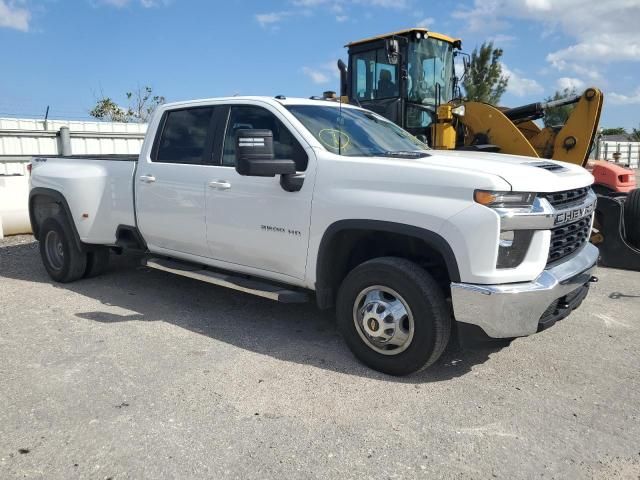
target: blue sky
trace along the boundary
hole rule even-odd
[[[83,119],[101,93],[124,103],[124,92],[148,84],[169,100],[241,94],[308,96],[337,88],[336,58],[347,58],[343,45],[351,40],[417,25],[462,38],[465,52],[488,38],[504,49],[504,69],[510,76],[510,86],[501,103],[512,106],[541,100],[563,86],[597,86],[605,92],[605,108],[600,126],[640,127],[640,0],[469,0],[462,2],[431,0],[239,0],[233,2],[194,0],[0,0],[0,116],[15,115],[27,117],[43,115],[48,104],[54,117]]]

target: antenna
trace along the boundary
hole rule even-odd
[[[343,122],[342,115],[342,96],[340,96],[339,101],[339,123],[340,127],[338,131],[338,154],[341,155],[341,142],[342,130],[341,130]]]
[[[44,120],[44,129],[45,131],[48,130],[48,119],[49,109],[49,105],[47,105]]]

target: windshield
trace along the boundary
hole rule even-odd
[[[435,107],[437,99],[439,104],[450,102],[453,96],[453,46],[447,42],[430,37],[409,43],[408,66],[409,75],[407,85],[408,97],[410,101]]]
[[[286,107],[314,136],[328,151],[345,156],[395,156],[411,158],[426,156],[429,149],[426,145],[404,130],[375,113],[364,110],[349,108],[337,108],[333,106],[301,105],[295,105]]]

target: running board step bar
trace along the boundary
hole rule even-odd
[[[150,258],[146,260],[146,266],[155,269],[191,278],[212,284],[229,288],[284,303],[304,303],[309,300],[309,296],[305,292],[286,289],[282,286],[264,281],[211,270],[200,265],[160,258]]]

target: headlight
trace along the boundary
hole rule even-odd
[[[528,207],[532,205],[536,195],[535,193],[527,192],[507,192],[480,190],[475,190],[474,195],[474,199],[476,202],[491,208],[507,208]]]

